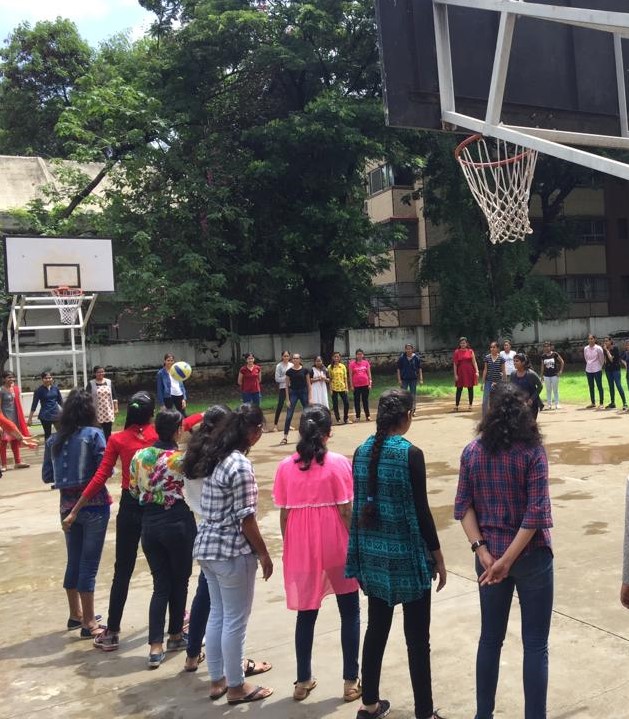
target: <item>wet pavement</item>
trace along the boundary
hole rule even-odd
[[[65,629],[68,606],[61,586],[66,552],[58,516],[58,495],[40,482],[37,456],[30,455],[31,469],[8,471],[0,481],[0,675],[3,687],[0,719],[23,718],[143,717],[161,719],[235,717],[250,713],[275,719],[353,718],[359,704],[343,704],[337,603],[325,600],[317,625],[312,669],[320,683],[307,700],[298,704],[291,699],[295,668],[293,644],[294,614],[284,607],[279,514],[270,501],[273,473],[278,461],[294,448],[295,432],[287,448],[279,445],[282,433],[265,434],[251,453],[260,487],[260,524],[275,561],[275,573],[268,583],[259,580],[247,640],[247,655],[272,662],[275,668],[262,678],[276,690],[271,698],[247,707],[229,707],[224,700],[210,703],[205,665],[195,674],[183,673],[183,654],[169,654],[165,663],[153,673],[145,668],[147,619],[151,580],[144,557],[140,554],[124,615],[120,650],[106,655]],[[618,601],[621,572],[625,482],[629,469],[629,416],[568,407],[539,415],[549,456],[555,528],[556,594],[551,636],[549,718],[560,719],[607,717],[629,718],[629,614]],[[431,628],[434,703],[448,719],[471,719],[474,715],[474,663],[479,626],[478,598],[471,554],[461,527],[451,518],[460,452],[474,432],[477,413],[451,414],[451,404],[439,400],[422,407],[407,436],[426,453],[429,495],[449,572],[447,588],[434,597]],[[391,699],[393,719],[414,717],[400,612],[396,613],[382,674],[382,696]],[[523,717],[518,604],[514,601],[501,667],[496,719]],[[105,615],[113,564],[115,504],[95,593],[97,610]],[[374,430],[374,422],[335,427],[329,448],[351,456],[357,445]],[[119,474],[110,481],[116,499]]]

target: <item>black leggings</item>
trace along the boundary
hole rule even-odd
[[[594,387],[595,383],[598,390],[599,400],[599,405],[604,405],[604,392],[602,380],[602,371],[592,373],[586,372],[586,375],[591,403],[593,406],[595,403],[595,392]]]
[[[346,424],[348,420],[349,410],[349,406],[348,393],[345,391],[332,391],[332,398],[333,410],[336,420],[340,422],[339,405],[338,400],[340,396],[343,403],[343,419]]]
[[[102,422],[101,421],[100,426],[103,431],[105,438],[107,442],[110,436],[111,435],[113,422]]]
[[[365,416],[368,420],[370,416],[369,403],[369,386],[365,386],[361,387],[355,387],[353,390],[354,404],[356,419],[360,419],[361,409],[361,399],[364,410]]]
[[[279,421],[286,397],[286,389],[279,389],[278,392],[277,404],[276,407],[274,421],[274,426],[277,426]]]
[[[456,392],[455,403],[458,408],[463,390],[462,387],[457,387]],[[467,388],[469,404],[470,406],[473,404],[474,394],[474,387],[469,387]]]
[[[46,441],[51,435],[53,425],[57,431],[57,423],[55,422],[44,420],[40,418],[40,422],[42,427],[44,431],[44,437]]]
[[[164,397],[164,406],[168,409],[172,409],[173,407],[178,410],[183,417],[186,417],[186,412],[183,406],[184,397],[180,395],[178,396]]]
[[[138,501],[131,496],[128,490],[122,490],[118,514],[116,520],[116,536],[114,572],[110,594],[107,627],[112,632],[119,632],[121,620],[128,593],[130,581],[135,567],[142,526],[142,509]]]
[[[415,704],[415,718],[420,719],[431,719],[433,715],[429,634],[430,622],[431,596],[428,590],[421,599],[403,604],[404,627],[409,669]],[[363,643],[362,666],[363,703],[367,705],[375,704],[380,700],[379,689],[382,662],[392,621],[394,609],[381,599],[368,596],[368,624]]]

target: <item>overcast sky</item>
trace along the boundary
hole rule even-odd
[[[4,41],[13,29],[21,22],[27,21],[33,24],[39,20],[53,20],[58,16],[72,20],[77,26],[81,36],[93,46],[97,46],[99,42],[121,31],[131,30],[133,37],[138,37],[150,23],[153,16],[145,11],[136,0],[0,0],[0,41]]]

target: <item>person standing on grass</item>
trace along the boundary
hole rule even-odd
[[[302,413],[299,429],[300,437],[295,454],[284,459],[277,468],[273,488],[274,503],[280,510],[280,524],[283,541],[283,567],[287,608],[297,611],[295,638],[297,673],[293,697],[297,702],[306,699],[317,683],[312,674],[311,663],[315,624],[323,598],[330,593],[335,595],[341,619],[341,645],[343,657],[344,701],[354,701],[360,697],[361,691],[358,676],[358,658],[360,638],[359,584],[353,579],[345,579],[344,572],[352,510],[353,491],[352,468],[348,458],[326,449],[331,433],[331,416],[328,408],[318,404],[311,404]]]
[[[329,408],[328,390],[329,378],[327,370],[325,367],[321,356],[317,356],[314,361],[314,364],[310,372],[311,380],[311,387],[312,403],[319,404]]]
[[[433,709],[429,635],[432,580],[439,575],[438,592],[446,585],[447,573],[434,522],[428,504],[424,453],[404,438],[412,423],[412,397],[406,390],[392,389],[384,392],[379,399],[375,433],[356,449],[353,462],[354,502],[345,576],[357,579],[368,600],[368,624],[363,643],[362,666],[363,704],[356,719],[380,719],[389,713],[390,702],[379,697],[382,662],[396,605],[402,604],[408,661],[417,719],[440,719]]]
[[[288,435],[292,419],[296,408],[297,402],[301,402],[302,409],[306,407],[311,400],[311,380],[310,371],[302,365],[300,353],[293,355],[293,367],[286,371],[286,391],[288,402],[288,408],[284,428],[284,436],[280,443],[282,445],[286,445],[288,441]]]
[[[476,719],[493,719],[502,645],[505,639],[514,588],[519,598],[524,654],[523,671],[525,719],[544,719],[547,715],[546,707],[548,680],[548,643],[553,601],[553,557],[550,532],[552,522],[547,458],[537,425],[519,389],[511,383],[502,383],[491,393],[489,410],[479,426],[479,435],[462,452],[454,515],[461,523],[475,557],[475,567],[478,578],[481,615],[481,631],[476,660]]]
[[[87,388],[92,394],[93,401],[96,409],[97,421],[103,430],[107,442],[110,437],[115,416],[118,412],[118,401],[116,395],[115,388],[111,380],[105,377],[105,368],[97,365],[94,369],[94,377],[88,384]]]
[[[621,376],[620,353],[612,338],[608,336],[605,337],[603,346],[605,363],[605,372],[609,388],[610,396],[610,402],[605,409],[616,409],[615,398],[615,386],[617,389],[622,402],[622,410],[627,412],[627,406],[626,397],[622,385]]]
[[[501,350],[500,355],[505,361],[505,369],[506,377],[509,377],[513,371],[515,371],[514,363],[514,359],[516,352],[512,348],[511,340],[506,339],[503,343],[503,350]]]
[[[15,469],[25,469],[31,465],[21,461],[20,447],[22,438],[31,436],[23,412],[21,400],[20,389],[16,384],[15,376],[10,370],[2,373],[2,385],[0,389],[0,402],[2,414],[19,428],[19,436],[5,430],[0,438],[0,460],[3,472],[7,470],[7,448],[10,443],[13,456]]]
[[[340,418],[338,401],[340,397],[343,404],[343,423],[348,425],[349,421],[348,375],[346,366],[341,361],[341,356],[339,352],[334,352],[332,356],[332,362],[328,368],[328,372],[330,379],[330,386],[332,393],[332,400],[333,410],[337,423],[340,423]]]
[[[274,420],[274,431],[278,431],[278,425],[279,421],[286,397],[286,373],[288,369],[292,368],[293,364],[290,360],[291,356],[289,351],[285,350],[282,352],[281,361],[276,365],[275,372],[275,381],[278,386],[278,394]]]
[[[463,388],[467,388],[469,406],[467,410],[471,411],[474,398],[474,386],[478,384],[479,372],[475,355],[466,337],[460,337],[458,347],[453,354],[453,362],[454,380],[456,388],[455,408],[455,412],[458,412],[461,397]]]
[[[506,379],[506,373],[505,368],[506,364],[505,360],[499,353],[499,346],[497,341],[492,341],[489,348],[489,352],[484,358],[484,365],[482,378],[483,388],[482,415],[486,414],[489,403],[490,394],[499,382]]]
[[[167,607],[169,612],[168,638],[165,651],[175,651],[187,648],[187,641],[183,634],[183,626],[189,579],[192,571],[192,551],[196,534],[196,524],[193,514],[185,500],[183,489],[184,479],[182,468],[183,452],[178,449],[178,442],[181,438],[183,417],[177,410],[161,410],[155,419],[155,430],[159,438],[151,447],[138,450],[131,461],[130,472],[130,494],[139,500],[142,511],[142,525],[141,542],[153,579],[153,590],[149,608],[149,625],[148,642],[150,646],[147,664],[149,669],[157,669],[165,659],[164,644],[164,628]]]
[[[413,398],[413,415],[415,415],[416,407],[416,400],[417,384],[423,385],[423,374],[420,356],[414,352],[413,344],[407,343],[404,351],[397,360],[397,380],[400,387],[410,392]]]
[[[175,356],[171,353],[166,353],[164,357],[163,367],[157,372],[157,390],[156,394],[158,406],[167,409],[176,408],[185,418],[186,414],[187,394],[184,382],[180,382],[170,374],[170,370],[175,362]]]
[[[543,351],[541,358],[540,374],[543,379],[546,389],[546,400],[549,410],[553,408],[553,397],[555,409],[559,409],[559,394],[558,390],[559,384],[559,378],[563,371],[565,363],[563,359],[555,350],[551,342],[546,341],[543,345]]]
[[[253,353],[247,353],[245,357],[246,364],[240,369],[237,380],[238,385],[241,390],[241,395],[243,404],[251,404],[259,406],[261,402],[261,394],[262,372],[261,367],[255,363],[255,358]]]
[[[599,409],[603,409],[604,405],[604,393],[602,381],[602,371],[605,364],[605,355],[602,348],[597,343],[597,338],[592,334],[588,334],[588,343],[584,348],[584,357],[586,364],[585,370],[587,379],[590,398],[590,405],[586,408],[591,409],[596,408],[594,387],[595,383],[598,390],[599,402]]]
[[[137,499],[130,494],[130,463],[137,450],[151,446],[159,439],[152,422],[155,408],[155,399],[150,393],[142,391],[132,395],[128,403],[124,429],[113,433],[107,443],[103,458],[97,470],[63,521],[64,530],[69,530],[83,507],[89,504],[104,488],[119,461],[121,469],[121,492],[116,522],[115,557],[114,572],[110,590],[107,625],[106,630],[94,639],[94,646],[106,652],[116,651],[119,647],[119,637],[123,612],[127,600],[130,583],[135,567],[142,528],[142,508]],[[203,419],[203,415],[196,414],[184,419],[183,425],[186,432]]]
[[[60,390],[53,382],[53,375],[48,371],[41,372],[41,384],[34,392],[29,416],[26,425],[31,426],[34,413],[39,403],[40,411],[38,417],[44,431],[44,439],[46,440],[51,436],[53,424],[57,430],[59,416],[63,403],[63,399]]]
[[[245,681],[243,651],[253,599],[258,560],[261,564],[263,580],[268,580],[273,572],[273,564],[256,520],[258,489],[252,464],[246,455],[262,436],[264,417],[260,408],[247,403],[224,419],[205,445],[202,465],[189,460],[183,465],[189,479],[202,476],[201,517],[193,554],[205,574],[209,588],[211,607],[206,633],[207,666],[210,679],[210,699],[217,700],[226,694],[228,704],[234,705],[262,700],[271,695],[274,690]],[[259,665],[257,674],[271,669],[271,664],[264,662]]]
[[[63,524],[65,519],[75,505],[83,490],[102,461],[106,444],[102,430],[96,427],[96,415],[91,393],[83,389],[73,389],[66,399],[59,421],[59,430],[46,441],[42,470],[42,480],[60,491],[60,514],[66,542],[67,562],[63,585],[67,595],[70,617],[67,625],[69,630],[81,626],[80,639],[92,639],[104,631],[105,627],[99,624],[94,611],[94,598],[95,582],[100,562],[110,515],[111,497],[105,486],[78,512],[71,526]]]
[[[629,389],[629,340],[626,340],[624,344],[624,350],[620,356],[620,360],[622,365],[626,370],[626,380],[628,391]]]
[[[357,349],[355,355],[355,359],[349,362],[349,388],[353,393],[356,422],[360,421],[361,409],[361,401],[363,407],[366,421],[370,421],[369,394],[372,384],[371,370],[369,361],[365,359],[364,353],[362,349]]]

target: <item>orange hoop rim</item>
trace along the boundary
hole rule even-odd
[[[482,134],[475,134],[468,137],[456,146],[454,153],[455,159],[462,164],[479,169],[488,168],[494,168],[517,163],[529,155],[534,151],[528,149],[511,157],[492,162],[471,162],[464,159],[460,156],[462,151],[469,145],[485,138]]]
[[[58,286],[50,290],[51,294],[56,297],[78,297],[84,294],[81,288],[71,288],[67,286]]]

